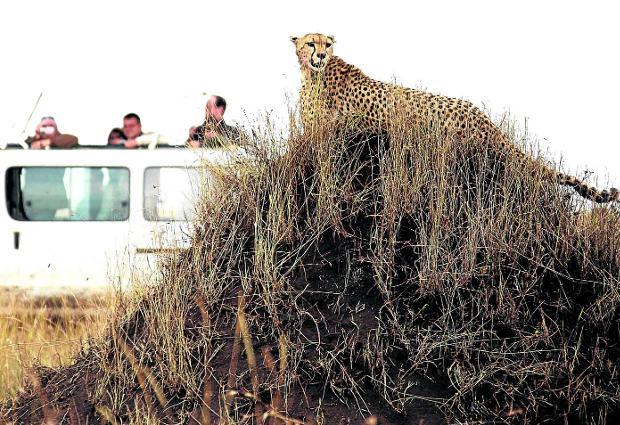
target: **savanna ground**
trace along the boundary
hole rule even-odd
[[[35,296],[22,289],[6,287],[0,289],[0,399],[7,399],[14,396],[21,387],[28,370],[39,365],[51,367],[60,367],[70,364],[81,347],[91,338],[100,336],[108,317],[111,295],[49,296]]]
[[[99,334],[79,345],[73,361],[29,368],[22,391],[0,403],[0,412],[8,423],[128,423],[273,424],[564,423],[614,423],[620,410],[619,360],[620,356],[620,220],[615,206],[590,208],[564,188],[549,183],[538,165],[524,166],[504,153],[421,126],[413,128],[396,117],[388,136],[355,134],[319,115],[317,125],[301,133],[293,114],[288,139],[277,138],[268,126],[256,128],[249,158],[228,171],[218,169],[215,187],[199,202],[192,245],[187,251],[161,258],[161,276],[135,293],[115,300]],[[272,151],[267,146],[286,144],[285,153]],[[510,129],[506,129],[523,150],[528,148]]]

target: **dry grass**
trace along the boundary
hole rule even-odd
[[[0,399],[6,399],[14,396],[24,383],[25,373],[36,364],[54,368],[71,364],[80,350],[89,338],[98,336],[107,320],[107,308],[108,300],[107,296],[70,297],[64,296],[50,297],[33,297],[17,290],[3,290],[0,305]]]
[[[90,423],[314,424],[354,423],[484,422],[536,423],[548,420],[588,423],[610,423],[619,410],[620,219],[615,208],[599,207],[592,210],[561,187],[549,183],[538,165],[526,167],[503,153],[479,145],[476,140],[455,140],[451,134],[431,132],[428,126],[413,127],[396,115],[388,138],[346,132],[347,125],[317,114],[317,124],[301,133],[293,113],[285,155],[265,148],[280,142],[268,128],[259,129],[250,160],[231,172],[219,171],[218,188],[200,202],[192,247],[186,252],[163,257],[160,277],[132,297],[118,301],[104,337],[93,341],[71,366],[55,371],[39,371],[25,393],[4,410],[19,423],[40,423],[44,407]]]

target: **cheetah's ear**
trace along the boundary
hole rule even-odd
[[[335,43],[335,39],[333,35],[328,35],[328,38],[332,40],[330,41],[333,43]]]
[[[298,37],[291,36],[290,39],[293,43],[296,43],[298,39]]]

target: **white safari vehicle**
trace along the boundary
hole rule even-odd
[[[110,284],[128,285],[137,271],[142,275],[154,270],[154,253],[187,246],[196,197],[208,181],[208,165],[226,165],[230,159],[230,152],[219,150],[192,150],[181,148],[162,148],[151,150],[133,150],[82,148],[69,150],[0,150],[0,194],[5,206],[0,209],[0,286],[24,287],[33,292],[74,292],[106,288]]]

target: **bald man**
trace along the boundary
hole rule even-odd
[[[205,109],[205,121],[199,127],[191,127],[189,131],[189,137],[187,141],[187,145],[194,148],[201,147],[206,147],[211,148],[224,146],[227,138],[229,143],[237,141],[239,137],[239,131],[236,127],[228,125],[224,120],[224,115],[226,108],[226,101],[222,96],[212,95],[207,101]]]

